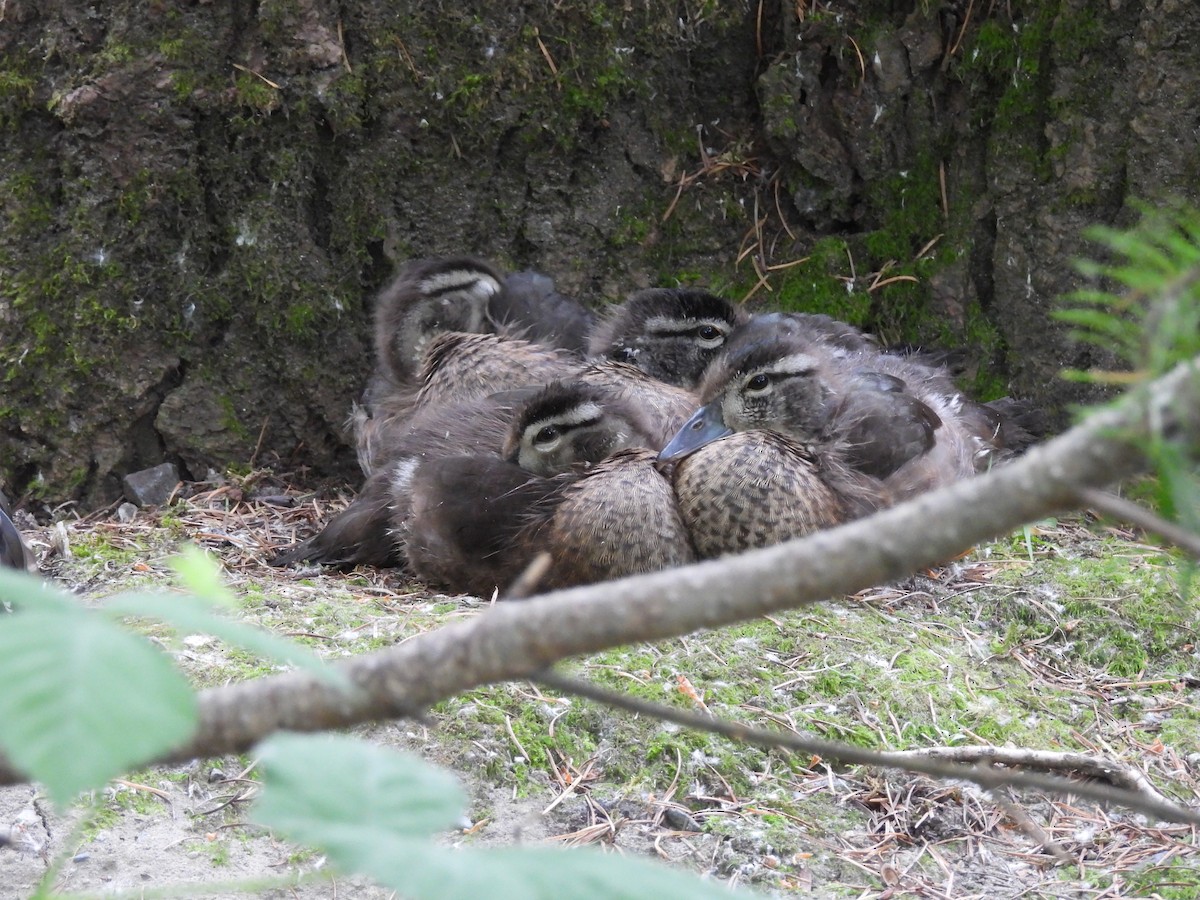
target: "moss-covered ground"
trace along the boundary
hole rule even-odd
[[[449,766],[464,781],[473,800],[457,842],[491,845],[515,842],[594,843],[647,855],[771,894],[821,897],[1193,897],[1200,879],[1195,835],[1185,827],[1158,825],[1128,811],[1021,791],[997,798],[971,786],[906,774],[836,766],[823,759],[749,746],[516,682],[483,687],[436,705],[424,718],[365,726],[362,734]],[[948,565],[897,584],[718,631],[609,650],[568,664],[572,674],[637,697],[746,723],[888,750],[984,745],[1093,754],[1135,765],[1168,797],[1193,803],[1200,713],[1196,659],[1197,598],[1184,596],[1174,555],[1118,527],[1078,516],[1033,525]],[[118,589],[169,584],[168,557],[182,540],[198,542],[221,560],[245,618],[336,658],[378,649],[486,610],[487,600],[431,593],[398,573],[365,569],[343,574],[264,566],[272,547],[329,514],[310,505],[287,509],[244,499],[228,484],[124,524],[108,521],[68,524],[69,560],[48,553],[49,533],[32,535],[48,571],[96,602]],[[96,797],[94,815],[62,880],[65,887],[134,889],[150,849],[125,842],[150,833],[157,856],[184,861],[169,871],[188,881],[319,870],[322,860],[245,824],[246,801],[254,795],[254,760],[244,756],[134,773]],[[272,666],[201,636],[148,628],[201,688],[272,672]],[[1075,863],[1067,866],[1038,843],[1049,839]],[[374,896],[368,885],[337,880],[360,896]]]

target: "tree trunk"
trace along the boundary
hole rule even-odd
[[[351,479],[355,463],[341,426],[370,369],[370,299],[402,260],[462,252],[555,275],[561,288],[599,306],[647,284],[699,282],[759,305],[823,310],[877,330],[886,341],[966,347],[968,384],[976,393],[1029,395],[1058,412],[1082,395],[1056,373],[1092,360],[1047,318],[1058,294],[1080,284],[1070,260],[1091,252],[1080,230],[1092,222],[1124,223],[1131,196],[1152,202],[1173,193],[1196,199],[1200,165],[1194,110],[1200,107],[1200,8],[1182,0],[1146,4],[933,2],[602,4],[591,3],[435,4],[303,1],[84,4],[0,1],[0,329],[0,480],[19,495],[100,503],[119,495],[121,475],[170,459],[196,478],[211,468],[265,461]]]

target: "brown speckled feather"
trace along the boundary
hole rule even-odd
[[[659,450],[678,430],[699,405],[698,397],[694,392],[652,378],[633,366],[613,361],[603,361],[590,364],[581,371],[578,377],[589,384],[604,388],[621,401],[632,404],[640,410],[652,431],[652,447]]]
[[[679,509],[701,559],[767,546],[836,525],[888,505],[889,493],[878,480],[861,474],[825,457],[818,458],[803,446],[777,433],[745,430],[711,442],[680,461],[675,468],[674,483]]]
[[[398,433],[410,418],[423,409],[471,400],[568,376],[579,368],[579,360],[564,352],[519,339],[490,334],[449,333],[438,337],[430,342],[418,375],[413,384],[375,398],[373,415],[359,414],[353,420],[360,465],[366,475],[395,457],[392,449]]]
[[[560,493],[552,498],[553,512],[545,521],[531,523],[520,539],[529,546],[548,551],[553,559],[550,570],[542,584],[542,590],[589,583],[688,564],[696,558],[670,485],[655,467],[655,453],[636,447],[618,452],[578,476],[564,476]]]
[[[422,465],[414,480],[413,506],[407,537],[409,560],[417,576],[441,587],[488,596],[495,588],[503,592],[539,552],[548,551],[552,560],[548,573],[538,585],[538,591],[605,580],[692,562],[694,554],[668,482],[655,468],[653,452],[641,449],[622,450],[589,469],[552,478],[536,477],[505,461],[478,457],[447,458]]]

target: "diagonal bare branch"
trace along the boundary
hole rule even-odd
[[[476,619],[412,638],[401,645],[348,660],[339,667],[357,688],[348,694],[299,672],[203,691],[200,722],[194,737],[158,763],[240,752],[277,730],[314,731],[418,714],[430,704],[485,683],[527,677],[562,659],[632,642],[661,639],[744,620],[878,585],[950,558],[978,542],[1050,514],[1077,507],[1080,489],[1101,487],[1140,471],[1147,464],[1138,446],[1152,433],[1200,446],[1200,361],[1195,360],[1140,388],[1012,464],[865,519],[800,540],[735,557],[619,581],[568,590],[525,601],[500,604]],[[22,779],[0,760],[0,784]]]

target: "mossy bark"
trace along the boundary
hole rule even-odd
[[[170,458],[194,477],[224,465],[274,461],[345,479],[354,475],[342,423],[370,368],[370,298],[401,261],[415,256],[466,252],[554,274],[562,288],[598,305],[645,285],[695,280],[742,297],[766,275],[752,302],[828,309],[879,330],[888,340],[969,345],[979,389],[1033,395],[1057,409],[1074,396],[1054,372],[1088,361],[1046,318],[1053,296],[1077,283],[1068,260],[1086,251],[1079,228],[1122,219],[1126,198],[1195,193],[1200,159],[1187,110],[1200,107],[1200,64],[1193,59],[1200,13],[1185,1],[1095,12],[1084,0],[1000,5],[963,23],[961,4],[858,2],[796,19],[796,4],[524,3],[510,6],[283,0],[102,5],[8,0],[0,24],[0,376],[0,480],[19,495],[100,503],[118,495],[120,475]]]

